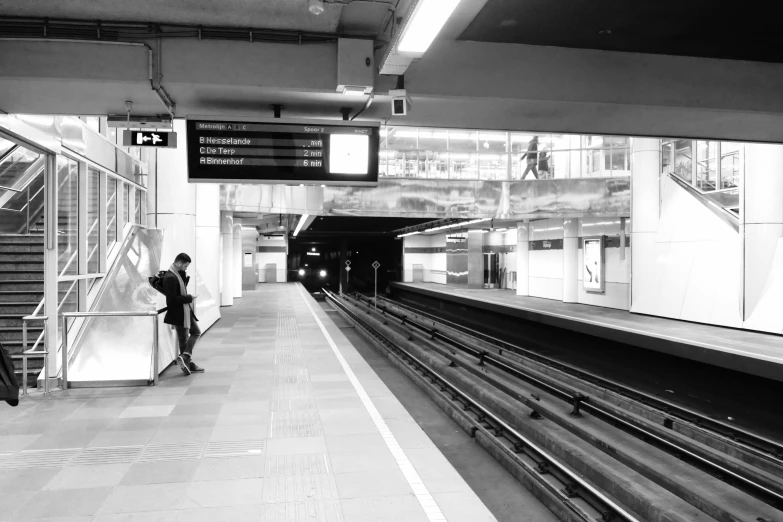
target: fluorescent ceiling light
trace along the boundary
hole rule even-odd
[[[415,7],[404,28],[397,48],[399,52],[424,53],[428,48],[456,7],[460,0],[420,0]]]
[[[418,234],[422,233],[419,231],[415,231],[417,232],[413,232],[402,234],[395,237],[400,238],[401,238]]]
[[[343,95],[359,96],[363,96],[365,93],[365,87],[357,86],[346,86],[343,91]]]
[[[309,217],[309,215],[305,214],[303,214],[300,218],[300,219],[294,231],[293,236],[294,237],[296,237],[301,230],[305,222]]]

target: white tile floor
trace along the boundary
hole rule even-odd
[[[245,293],[233,308],[222,308],[223,318],[203,336],[195,351],[195,360],[208,371],[185,378],[176,367],[168,369],[159,387],[55,392],[50,398],[30,397],[18,409],[0,408],[0,521],[118,522],[251,521],[365,522],[382,521],[494,521],[494,517],[318,305],[300,286],[280,284]]]

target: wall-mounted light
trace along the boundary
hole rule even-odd
[[[324,9],[323,0],[309,0],[309,11],[315,15],[319,15],[323,13]]]

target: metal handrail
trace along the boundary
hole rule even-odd
[[[49,394],[48,350],[35,351],[36,344],[32,349],[28,350],[28,321],[43,321],[45,333],[48,316],[29,315],[22,318],[23,338],[23,351],[22,355],[23,363],[23,395],[28,395],[27,388],[28,358],[31,356],[35,357],[39,356],[43,357],[44,373],[44,395]]]
[[[22,192],[22,190],[0,185],[0,190],[8,190],[13,192],[18,193]]]
[[[151,379],[153,385],[157,385],[159,380],[158,369],[159,333],[158,317],[162,311],[133,312],[129,311],[113,311],[111,312],[67,312],[62,314],[62,347],[61,387],[64,391],[68,389],[68,347],[67,322],[69,318],[106,317],[151,317],[153,324],[153,341],[151,367]]]

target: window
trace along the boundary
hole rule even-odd
[[[88,166],[87,179],[87,265],[88,273],[97,273],[99,270],[99,225],[100,172],[96,169]]]
[[[116,179],[112,177],[107,177],[107,220],[106,224],[107,236],[107,245],[106,252],[108,253],[116,242],[118,234],[118,221],[117,188],[118,184]]]
[[[78,166],[77,162],[62,156],[57,156],[57,187],[58,239],[58,274],[73,275],[78,274],[78,248],[77,244],[78,226]]]
[[[731,189],[739,187],[741,162],[741,154],[742,144],[733,142],[722,142],[720,145],[721,163],[720,182],[720,189]]]
[[[131,214],[130,199],[130,191],[131,187],[127,184],[123,184],[123,194],[124,198],[123,207],[123,218],[122,223],[123,229],[125,224],[134,221]]]
[[[141,191],[135,189],[135,210],[134,208],[135,223],[141,225]],[[366,157],[365,160],[366,163]]]

